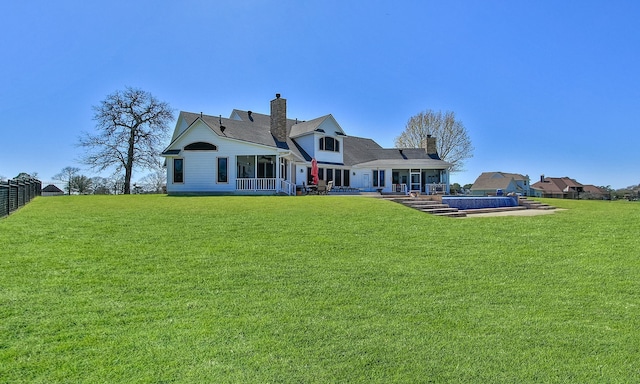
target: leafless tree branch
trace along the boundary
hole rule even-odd
[[[131,180],[134,167],[153,169],[160,161],[159,154],[162,149],[161,145],[168,138],[169,124],[173,119],[173,111],[167,103],[158,100],[148,92],[138,89],[128,87],[123,91],[118,91],[108,96],[98,106],[94,106],[94,119],[96,123],[96,129],[94,133],[85,133],[78,139],[78,146],[86,150],[80,161],[95,170],[103,171],[114,167],[117,171],[125,170],[124,183],[124,193],[128,194],[131,190]]]

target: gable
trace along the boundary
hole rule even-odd
[[[181,150],[190,145],[198,145],[195,143],[206,143],[199,145],[211,145],[215,146],[218,142],[218,135],[201,120],[197,120],[185,130],[181,132],[179,136],[171,143],[167,150]]]
[[[195,119],[188,119],[188,116],[181,112],[177,120],[172,137],[172,141],[174,140],[181,134],[192,124]]]
[[[344,132],[332,115],[328,115],[321,123],[316,129],[316,132],[324,134],[326,136],[336,137],[339,136],[345,136]]]
[[[295,138],[306,135],[312,134],[316,134],[333,137],[346,136],[343,130],[332,115],[330,114],[309,121],[297,122],[291,127],[290,137]]]

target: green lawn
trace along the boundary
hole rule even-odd
[[[37,199],[0,222],[0,383],[170,383],[280,383],[501,382],[640,383],[640,203],[548,200],[552,205],[568,209],[544,216],[459,219],[430,216],[394,203],[368,198],[329,196],[275,197],[64,196]]]

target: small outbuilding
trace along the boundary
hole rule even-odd
[[[41,192],[41,196],[53,196],[64,195],[64,191],[52,184],[50,184],[43,188]]]

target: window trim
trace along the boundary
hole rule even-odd
[[[373,182],[373,187],[380,188],[384,188],[386,183],[385,182],[385,172],[384,168],[379,170],[373,170],[372,176]]]
[[[187,145],[183,148],[184,150],[193,151],[217,151],[218,147],[215,145],[211,143],[200,141],[196,141],[198,142],[193,142]]]
[[[173,161],[172,168],[173,172],[172,179],[172,183],[177,184],[184,184],[184,182],[185,176],[184,178],[185,170],[185,162],[184,158],[174,158]],[[176,168],[176,162],[178,161],[182,162],[181,163],[180,177],[181,181],[176,181],[176,177],[177,173]]]
[[[221,184],[228,184],[229,182],[229,157],[216,157],[216,166],[217,168],[216,183]],[[220,178],[223,173],[220,170],[220,161],[224,159],[225,161],[225,170],[224,175],[226,179],[227,180],[221,181]]]
[[[337,153],[340,153],[340,141],[337,139],[333,137],[329,136],[324,136],[319,138],[319,150]],[[332,145],[333,149],[326,149],[328,148],[327,144],[330,138]]]

